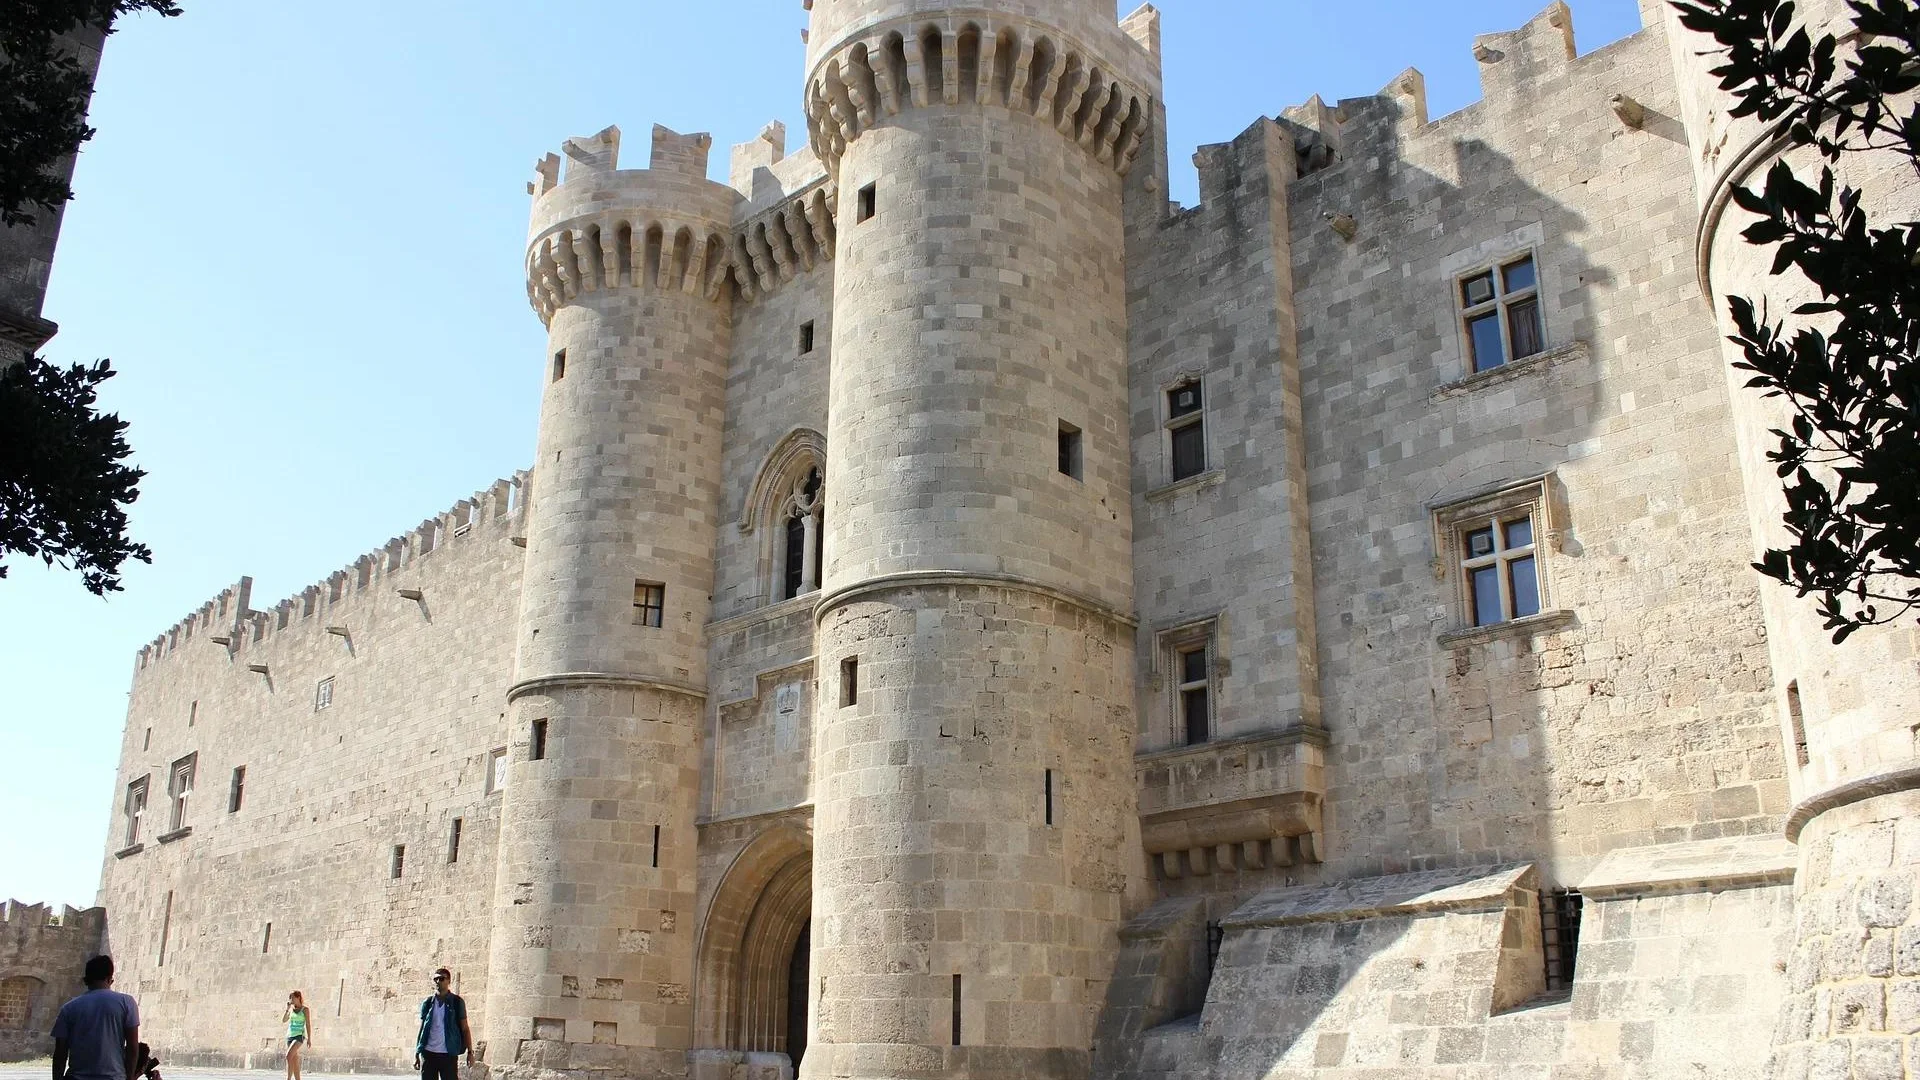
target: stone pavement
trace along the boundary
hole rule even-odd
[[[160,1066],[161,1080],[273,1080],[286,1074],[282,1068],[193,1068]],[[39,1061],[17,1061],[0,1066],[0,1080],[47,1080],[53,1065],[44,1058]],[[414,1076],[409,1072],[315,1072],[310,1068],[300,1076],[308,1080],[335,1080],[344,1076]]]

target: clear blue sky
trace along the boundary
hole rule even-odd
[[[77,577],[14,559],[0,589],[0,823],[0,898],[91,904],[103,855],[134,651],[243,574],[253,576],[255,607],[266,608],[531,460],[544,332],[526,304],[521,265],[531,163],[565,139],[619,123],[639,149],[652,122],[715,134],[714,169],[724,179],[726,148],[780,118],[795,149],[806,143],[799,109],[805,15],[799,0],[633,1],[351,0],[329,3],[185,0],[182,18],[133,17],[109,40],[92,109],[97,135],[80,159],[45,312],[63,328],[45,354],[60,363],[112,357],[122,373],[108,385],[104,404],[130,421],[137,463],[148,471],[131,525],[155,559],[126,573],[126,591],[104,602],[84,592]],[[1192,147],[1231,138],[1255,120],[1318,93],[1328,100],[1372,93],[1410,64],[1424,71],[1435,118],[1478,99],[1472,36],[1519,27],[1546,0],[1162,0],[1175,198],[1193,202]],[[1575,11],[1579,48],[1588,52],[1639,28],[1636,0],[1580,0]]]

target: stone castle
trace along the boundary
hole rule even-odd
[[[1700,42],[1648,0],[1640,33],[1580,56],[1566,5],[1475,42],[1484,100],[1430,121],[1416,70],[1369,97],[1293,107],[1199,153],[1200,205],[1170,204],[1156,11],[1115,18],[1110,0],[810,0],[805,149],[788,155],[778,126],[732,151],[729,184],[708,180],[710,138],[653,128],[647,168],[611,126],[537,163],[526,265],[529,302],[550,333],[534,463],[282,603],[256,608],[245,578],[139,653],[102,886],[109,944],[166,1060],[257,1065],[275,1059],[289,988],[315,1005],[314,1068],[404,1067],[432,967],[451,967],[495,1077],[889,1078],[1864,1078],[1920,1075],[1920,923],[1914,912],[1920,674],[1910,625],[1830,645],[1814,610],[1748,568],[1776,530],[1781,494],[1765,454],[1774,406],[1743,389],[1718,322],[1732,292],[1791,301],[1727,198],[1781,153],[1775,131],[1728,114]]]

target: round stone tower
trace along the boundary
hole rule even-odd
[[[496,1075],[685,1076],[692,1021],[698,739],[704,707],[707,623],[720,499],[721,438],[730,325],[718,280],[735,194],[705,178],[710,138],[654,128],[651,169],[618,171],[619,130],[566,143],[566,176],[552,154],[537,168],[528,259],[529,298],[550,329],[513,683],[486,1012],[487,1058]]]
[[[1920,969],[1891,957],[1920,935],[1913,885],[1920,816],[1920,636],[1909,618],[1896,625],[1865,630],[1834,646],[1812,598],[1800,599],[1784,586],[1766,583],[1762,595],[1783,748],[1794,805],[1784,831],[1799,847],[1795,930],[1772,1075],[1779,1080],[1819,1076],[1903,1075],[1895,1012],[1920,997]],[[1754,218],[1730,201],[1734,187],[1760,187],[1769,168],[1784,155],[1802,178],[1813,183],[1822,164],[1811,150],[1790,150],[1778,125],[1730,115],[1732,103],[1709,70],[1722,62],[1713,40],[1681,28],[1675,11],[1663,4],[1702,208],[1695,255],[1701,283],[1724,335],[1733,334],[1727,297],[1744,295],[1778,317],[1815,295],[1798,274],[1772,275],[1774,248],[1749,245],[1740,234]],[[1777,443],[1770,429],[1788,426],[1785,406],[1744,387],[1749,374],[1730,367],[1742,353],[1723,337],[1741,464],[1756,550],[1784,545],[1782,482],[1765,456]],[[1846,154],[1836,168],[1840,181],[1863,189],[1863,205],[1876,227],[1920,216],[1920,192],[1903,162],[1892,153]],[[1850,17],[1843,0],[1802,0],[1798,14],[1813,34],[1832,33],[1849,49]]]
[[[1141,872],[1133,789],[1132,566],[1122,191],[1152,104],[1135,88],[1148,55],[1118,28],[1110,0],[1007,0],[952,13],[925,0],[830,0],[812,5],[807,103],[812,140],[835,180],[838,201],[823,593],[818,605],[812,961],[813,1031],[801,1075],[826,1078],[1085,1078],[1128,882]]]

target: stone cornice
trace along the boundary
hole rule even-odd
[[[1020,575],[946,570],[900,572],[876,576],[824,593],[815,605],[814,614],[816,626],[834,609],[860,598],[882,592],[919,587],[941,587],[976,586],[1029,592],[1065,603],[1101,618],[1132,628],[1137,626],[1137,619],[1088,596],[1042,583]]]
[[[1884,795],[1920,789],[1920,764],[1905,767],[1854,780],[1812,795],[1793,807],[1787,818],[1784,831],[1787,840],[1796,843],[1807,824],[1820,815],[1831,810]]]
[[[510,686],[506,696],[509,704],[527,694],[541,692],[557,687],[604,685],[641,689],[655,689],[704,701],[708,695],[706,689],[692,684],[635,674],[604,672],[566,672],[537,677],[520,681]]]

